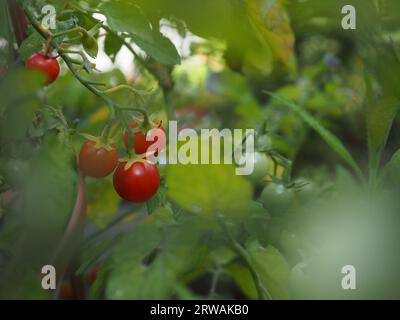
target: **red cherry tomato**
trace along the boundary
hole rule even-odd
[[[148,161],[136,161],[129,168],[125,169],[127,162],[120,163],[115,172],[113,178],[114,187],[117,193],[125,200],[133,202],[143,202],[151,198],[157,191],[160,184],[160,175],[156,166]]]
[[[150,130],[150,134],[147,141],[146,136],[143,131],[139,131],[134,133],[133,142],[134,149],[136,154],[141,154],[145,153],[154,142],[159,138]],[[130,143],[129,135],[128,131],[125,131],[124,136],[124,143],[127,150]],[[153,128],[160,128],[165,134],[165,130],[159,121],[153,121]],[[132,120],[129,125],[133,128],[137,128],[138,126],[137,122]],[[160,151],[164,149],[166,144],[165,138],[161,143]],[[154,154],[157,155],[157,152]],[[132,147],[132,141],[131,144]]]
[[[98,148],[96,146],[96,141],[87,140],[82,146],[80,150],[79,157],[79,165],[80,169],[84,175],[94,177],[104,177],[112,173],[116,167],[118,163],[118,153],[115,147],[114,147],[109,151],[102,147]]]
[[[47,56],[40,53],[35,53],[30,57],[29,57],[26,63],[26,68],[31,70],[35,70],[39,71],[44,74],[47,78],[47,85],[53,82],[57,79],[60,69],[59,64],[56,58]]]

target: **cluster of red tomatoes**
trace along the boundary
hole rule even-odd
[[[145,158],[132,161],[123,161],[119,162],[118,152],[115,145],[105,145],[99,141],[87,140],[82,146],[79,155],[79,168],[84,175],[99,178],[107,176],[114,172],[113,181],[114,187],[117,193],[125,200],[135,202],[143,202],[151,198],[158,190],[160,183],[160,175],[156,166]],[[46,76],[48,85],[57,79],[60,69],[59,64],[56,58],[47,54],[36,52],[26,61],[26,68],[30,70],[35,70],[40,72]],[[126,131],[124,135],[124,143],[127,150],[129,149],[130,141],[132,138],[134,153],[140,155],[145,154],[154,142],[146,140],[146,134],[142,131],[138,131],[133,134],[133,137]],[[133,120],[130,124],[132,128],[137,128],[139,124]],[[157,126],[158,122],[153,122],[153,126]],[[165,131],[161,124],[159,128]]]
[[[160,175],[156,165],[152,163],[145,158],[131,161],[126,160],[119,162],[117,149],[115,145],[109,145],[105,146],[95,141],[88,140],[82,145],[79,156],[79,166],[81,171],[84,175],[98,178],[106,176],[114,172],[113,178],[113,182],[115,190],[123,199],[133,202],[142,202],[147,200],[154,196],[158,189],[160,184]],[[147,140],[145,132],[141,131],[134,132],[131,138],[129,132],[125,130],[124,137],[124,145],[128,151],[131,139],[133,142],[133,149],[135,154],[142,155],[146,153],[154,142]],[[138,125],[137,121],[131,121],[130,126],[137,129]],[[157,123],[153,121],[153,126],[156,127]],[[158,127],[164,131],[163,126]],[[165,148],[165,145],[160,147]]]

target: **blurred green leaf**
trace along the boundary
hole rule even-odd
[[[117,210],[120,202],[120,197],[116,193],[110,180],[111,179],[93,179],[87,178],[87,214],[90,219],[97,225],[101,227],[106,227],[109,222],[111,221]]]
[[[34,53],[42,50],[43,48],[43,39],[37,32],[33,32],[23,41],[19,49],[19,51],[21,55],[22,60],[25,61]]]
[[[97,57],[98,51],[98,44],[96,39],[92,36],[88,34],[84,34],[82,39],[83,47],[90,57],[95,58]]]
[[[166,200],[165,191],[165,187],[161,186],[160,186],[155,195],[150,199],[146,202],[147,207],[148,211],[148,214],[151,214],[156,210],[165,204]]]
[[[10,73],[0,82],[0,94],[2,98],[0,102],[0,145],[4,145],[13,141],[25,138],[27,130],[32,121],[34,112],[36,111],[39,106],[39,100],[37,99],[36,92],[44,82],[45,78],[43,75],[37,72],[31,72],[24,70],[18,70]]]
[[[246,3],[246,8],[250,23],[255,33],[263,40],[261,43],[269,49],[263,49],[267,51],[270,49],[274,56],[274,58],[281,62],[286,63],[292,53],[294,45],[294,35],[290,25],[290,21],[289,17],[280,1],[248,0]]]
[[[104,3],[101,7],[102,12],[107,18],[107,20],[111,29],[117,32],[123,32],[128,33],[135,43],[149,55],[158,61],[164,64],[171,65],[176,64],[180,62],[180,58],[175,47],[170,40],[162,35],[159,31],[157,26],[151,26],[150,23],[138,6],[130,1],[115,1]]]
[[[257,292],[256,287],[254,283],[254,281],[250,272],[246,267],[238,263],[234,263],[229,265],[225,267],[225,269],[228,273],[235,281],[239,287],[242,292],[248,297],[252,299],[257,299]]]
[[[170,165],[168,169],[167,182],[168,189],[167,194],[172,200],[187,210],[197,215],[206,219],[214,219],[217,214],[222,214],[227,218],[242,217],[247,214],[252,195],[252,189],[250,183],[242,177],[235,175],[235,167],[232,165]]]
[[[111,33],[108,33],[106,36],[104,46],[104,50],[107,55],[113,60],[115,60],[116,55],[121,48],[122,44],[123,44],[121,40],[116,36]]]
[[[287,289],[289,274],[289,266],[282,254],[274,246],[263,247],[257,242],[252,242],[247,248],[255,269],[258,273],[263,285],[272,296],[274,299],[284,299],[288,297]]]
[[[399,100],[394,98],[389,98],[373,103],[369,103],[367,107],[366,119],[367,127],[367,132],[369,155],[373,166],[377,166],[379,163],[380,155],[386,144],[390,129],[391,129],[393,121],[400,107]]]
[[[301,106],[280,96],[276,94],[267,92],[270,96],[274,98],[288,107],[294,112],[308,125],[317,132],[326,143],[352,168],[359,177],[363,179],[363,174],[361,170],[355,161],[350,153],[339,139],[332,133],[320,124],[320,122]]]
[[[13,244],[19,248],[13,252],[11,258],[0,278],[0,288],[12,296],[14,291],[25,286],[24,278],[20,276],[26,272],[32,272],[39,274],[42,266],[49,263],[54,258],[54,254],[59,245],[75,201],[76,189],[76,174],[72,166],[74,158],[68,149],[54,137],[49,136],[40,148],[39,152],[30,161],[29,176],[19,191],[20,203],[10,214],[18,229],[18,237]]]
[[[106,293],[107,297],[113,299],[166,299],[172,294],[176,287],[176,284],[182,275],[192,270],[203,258],[205,252],[200,242],[199,234],[194,226],[188,227],[181,227],[160,228],[154,223],[140,224],[131,235],[126,237],[124,241],[114,249],[111,259],[112,268],[107,282]]]
[[[272,297],[274,299],[288,299],[288,294],[289,266],[282,254],[275,248],[273,246],[263,247],[256,241],[251,243],[247,247],[248,251],[255,270],[258,274],[262,285]],[[232,264],[227,267],[227,271],[231,274],[243,292],[250,298],[257,299],[257,291],[253,279],[249,270],[245,267],[239,264]]]

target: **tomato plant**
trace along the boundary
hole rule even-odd
[[[343,1],[292,0],[190,1],[135,0],[129,1],[16,0],[0,2],[0,299],[263,299],[400,299],[400,201],[399,101],[400,41],[398,26],[400,4],[398,0],[355,1],[356,29],[344,29],[341,22],[351,26],[351,14],[343,14]],[[41,273],[44,263],[56,268],[56,289],[43,290],[48,275]],[[357,290],[353,290],[352,273],[354,268]]]

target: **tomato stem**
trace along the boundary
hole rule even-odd
[[[111,88],[107,89],[101,92],[108,93],[106,94],[112,93],[125,89],[129,90],[136,95],[137,94],[143,94],[141,95],[149,94],[154,91],[154,89],[148,90],[149,91],[137,89],[129,85],[125,84],[121,84]]]

